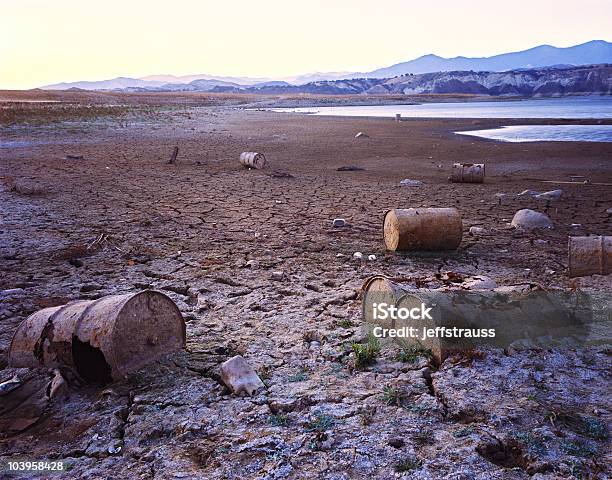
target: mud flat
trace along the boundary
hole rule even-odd
[[[412,478],[572,478],[579,475],[604,478],[611,473],[603,455],[609,449],[610,401],[610,353],[600,347],[566,350],[485,350],[458,355],[437,366],[430,363],[425,352],[402,351],[393,344],[383,344],[373,363],[356,369],[354,343],[364,343],[359,288],[374,274],[402,277],[447,272],[486,275],[500,285],[527,283],[592,291],[612,291],[610,276],[567,278],[567,236],[611,235],[612,143],[500,143],[457,135],[452,132],[517,124],[556,124],[555,120],[383,119],[318,117],[236,109],[236,105],[263,101],[234,95],[131,95],[67,92],[14,94],[2,91],[1,99],[29,99],[27,109],[17,102],[3,103],[0,159],[0,383],[18,374],[42,391],[45,375],[7,367],[7,348],[18,324],[36,309],[153,287],[171,296],[187,321],[187,349],[107,387],[72,385],[67,401],[41,401],[29,426],[17,425],[0,433],[0,459],[63,459],[71,467],[64,477],[201,478],[389,478],[397,474]],[[456,252],[396,255],[384,249],[381,221],[388,208],[455,207],[462,213],[464,238]],[[251,364],[268,388],[254,397],[235,397],[220,384],[219,365],[238,354]],[[525,207],[548,213],[555,229],[528,233],[508,226],[515,212]],[[486,163],[487,176],[484,184],[448,183],[453,162]],[[267,168],[247,171],[237,160],[243,151],[264,152]],[[545,191],[562,188],[562,199],[546,202],[520,193],[527,190]],[[58,111],[58,104],[32,103],[32,98],[70,102],[72,110]],[[423,181],[421,187],[401,187],[401,179]],[[349,227],[332,228],[333,218],[345,218]],[[167,164],[174,147],[180,147],[175,164]],[[347,165],[362,167],[357,171],[337,171]],[[0,401],[0,420],[9,409]]]

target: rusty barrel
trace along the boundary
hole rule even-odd
[[[144,291],[135,294],[113,295],[94,300],[75,301],[62,306],[43,309],[33,314],[20,324],[12,339],[9,352],[9,365],[16,367],[66,367],[74,370],[86,382],[104,383],[125,378],[130,373],[170,352],[184,348],[186,340],[185,324],[179,309],[169,297],[157,291]]]
[[[562,344],[580,344],[588,339],[593,319],[590,299],[584,298],[582,292],[548,291],[535,287],[502,287],[492,290],[464,290],[461,285],[441,288],[421,288],[397,279],[376,275],[363,284],[361,297],[363,326],[376,336],[394,341],[402,346],[420,346],[430,350],[437,361],[441,362],[452,353],[487,345],[504,348],[510,345],[538,347]],[[416,312],[413,317],[405,315],[408,311]],[[428,315],[418,315],[425,310]]]
[[[254,152],[243,152],[240,156],[240,162],[244,167],[251,168],[260,169],[264,168],[266,163],[266,159],[264,155],[260,153]]]
[[[596,274],[606,275],[612,273],[612,236],[586,236],[584,237],[569,237],[568,245],[569,267],[569,277],[575,277],[586,276]]]
[[[388,211],[385,215],[383,225],[384,241],[387,249],[393,251],[429,251],[454,250],[460,245],[462,238],[462,223],[460,214],[456,208],[410,208],[408,209],[396,209]]]
[[[453,163],[450,181],[456,183],[483,183],[485,176],[485,164],[465,163]]]

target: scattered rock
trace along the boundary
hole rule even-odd
[[[529,196],[534,197],[541,194],[541,192],[533,190],[525,190],[518,194],[518,196]]]
[[[356,259],[361,260],[363,258],[363,254],[360,252],[356,252],[353,254],[353,258]]]
[[[367,138],[370,136],[368,135],[363,132],[358,132],[355,136],[355,138]]]
[[[535,196],[536,199],[541,200],[551,201],[558,200],[562,197],[563,191],[560,189],[546,192],[536,195]]]
[[[474,277],[469,277],[464,280],[462,287],[468,290],[492,290],[498,287],[495,281],[489,277],[485,276],[472,276]]]
[[[284,277],[284,272],[282,271],[273,271],[270,276],[271,280],[278,281],[282,280]]]
[[[516,228],[528,231],[538,229],[552,229],[553,225],[551,219],[546,214],[529,209],[522,209],[515,214],[511,222],[511,225]]]
[[[221,365],[221,378],[223,382],[233,393],[238,395],[242,394],[246,394],[251,396],[266,387],[255,371],[246,361],[242,356],[237,355],[228,360]]]
[[[53,372],[54,376],[50,383],[49,387],[49,391],[48,395],[51,400],[63,400],[69,396],[69,390],[68,385],[66,381],[62,375],[59,369],[54,369]]]
[[[341,228],[346,226],[347,224],[346,220],[342,218],[335,218],[333,221],[333,227],[336,228]]]
[[[405,179],[401,181],[400,182],[400,186],[407,187],[418,187],[423,185],[423,181],[409,179]]]
[[[373,255],[369,255],[368,258],[369,261],[374,261],[376,260],[376,256],[372,254]]]
[[[469,234],[475,236],[480,235],[484,235],[488,232],[484,228],[476,226],[472,226],[469,230]]]

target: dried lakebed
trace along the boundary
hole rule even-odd
[[[610,277],[566,278],[568,234],[610,234],[610,189],[599,185],[561,184],[563,199],[548,206],[518,193],[526,189],[551,190],[543,181],[568,181],[573,174],[601,182],[612,182],[609,143],[522,144],[481,142],[452,133],[474,127],[469,120],[414,120],[397,123],[382,119],[335,118],[238,111],[223,107],[194,107],[172,112],[162,121],[147,119],[122,127],[113,121],[82,133],[50,128],[40,131],[7,130],[9,140],[21,141],[40,134],[50,143],[1,149],[0,176],[6,185],[36,184],[37,190],[0,188],[0,382],[22,374],[40,401],[40,419],[20,432],[1,431],[0,459],[63,459],[71,467],[61,478],[329,478],[502,479],[605,478],[611,474],[604,456],[609,449],[610,401],[610,355],[605,349],[468,352],[434,366],[423,352],[403,351],[393,344],[383,344],[371,364],[356,369],[353,342],[366,342],[361,327],[360,287],[374,273],[403,277],[453,271],[490,276],[500,285],[534,281],[548,287],[610,289]],[[187,348],[138,372],[126,381],[103,386],[72,386],[67,401],[45,401],[46,372],[17,372],[6,366],[7,347],[19,323],[37,308],[145,289],[155,288],[173,297],[187,323]],[[425,255],[397,255],[384,251],[381,222],[386,209],[410,206],[457,206],[464,220],[463,239],[458,251]],[[247,359],[267,386],[265,392],[253,397],[236,397],[223,388],[219,376],[219,364],[237,354]],[[507,225],[520,208],[546,209],[556,228],[535,234],[520,233]],[[476,185],[448,184],[451,163],[475,160],[487,163],[487,182]],[[268,161],[267,169],[247,171],[237,163],[241,151],[264,152]],[[398,183],[406,177],[423,181],[422,187],[404,188]],[[166,165],[175,144],[180,148],[176,165]],[[344,217],[350,226],[332,228],[332,219]],[[479,128],[499,128],[499,121],[483,120]],[[336,171],[344,165],[359,165],[364,171]],[[467,233],[472,225],[484,229],[477,236]],[[82,155],[84,160],[66,160],[66,154]],[[353,138],[361,130],[369,137]]]

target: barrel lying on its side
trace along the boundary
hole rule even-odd
[[[569,263],[569,277],[575,277],[586,276],[595,274],[606,275],[612,273],[612,236],[589,236],[587,237],[569,237],[568,245]]]
[[[454,163],[452,169],[451,177],[450,178],[451,182],[460,183],[483,183],[485,176],[485,164],[463,163]]]
[[[462,238],[462,225],[461,216],[456,208],[410,208],[390,210],[385,214],[383,231],[385,244],[388,250],[397,251],[425,251],[454,250],[460,245]]]
[[[244,167],[251,168],[260,169],[264,168],[266,163],[266,159],[264,155],[260,153],[254,152],[243,152],[240,156],[240,162]]]
[[[93,300],[76,301],[62,306],[43,309],[33,314],[20,324],[12,339],[9,352],[9,365],[16,367],[65,367],[73,369],[84,381],[104,383],[125,378],[130,373],[170,352],[184,348],[186,339],[185,323],[178,308],[170,298],[160,292],[145,291],[136,294],[116,295]]]

